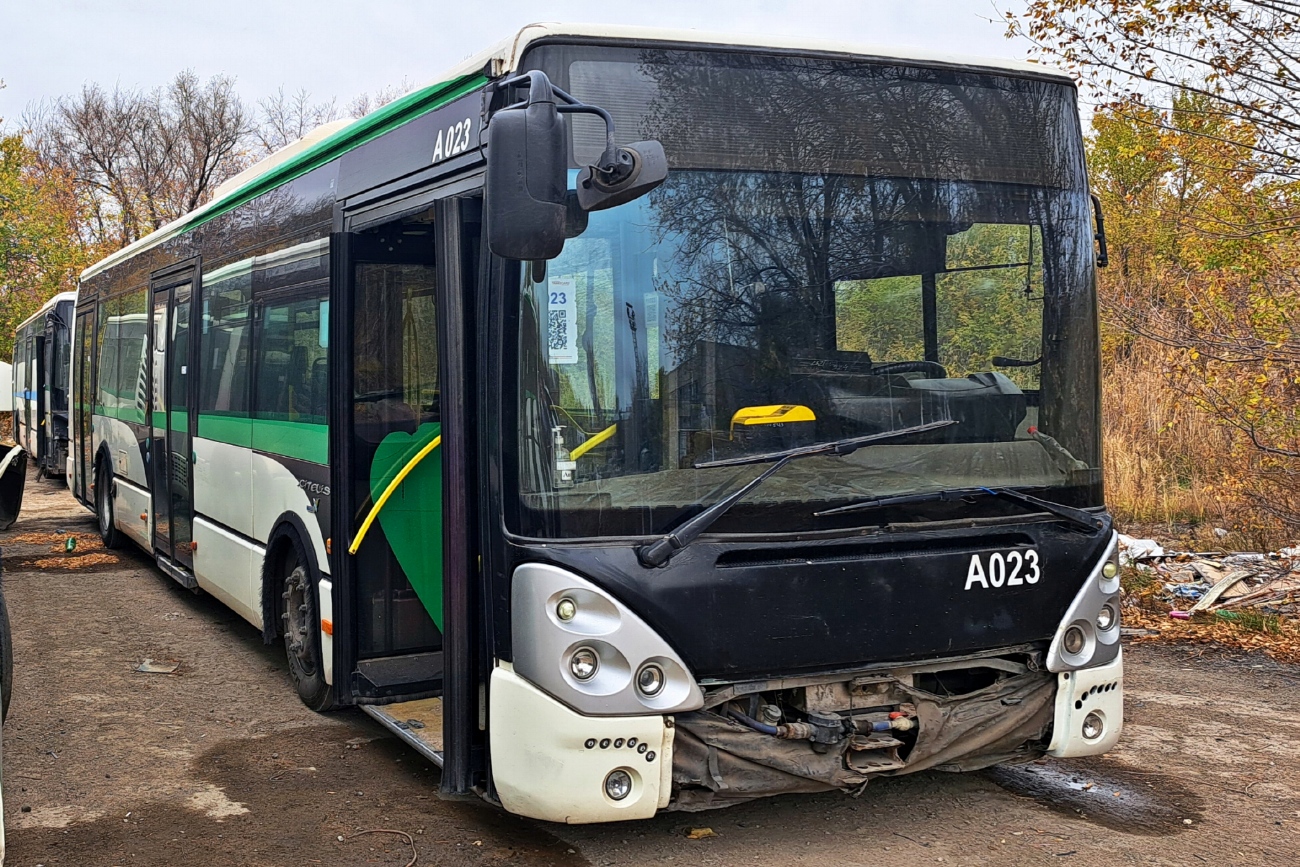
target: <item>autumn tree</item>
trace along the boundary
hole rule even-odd
[[[85,219],[82,226],[92,244],[126,245],[205,203],[219,184],[249,164],[255,155],[254,117],[234,91],[234,79],[219,75],[203,83],[192,71],[184,71],[166,86],[148,91],[116,87],[111,92],[91,83],[81,93],[38,106],[26,119],[29,143],[43,164],[72,178]]]
[[[76,202],[72,184],[65,175],[41,171],[34,155],[16,134],[0,137],[0,358],[11,358],[14,329],[52,295],[74,287],[77,272],[87,264],[92,254],[79,244],[69,240],[74,236]]]

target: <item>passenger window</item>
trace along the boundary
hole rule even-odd
[[[321,295],[289,301],[269,303],[263,309],[257,355],[256,382],[256,416],[260,418],[321,424],[326,423],[328,392],[327,342],[328,326],[328,304]]]
[[[204,279],[201,314],[200,413],[228,416],[244,417],[248,415],[249,369],[252,337],[251,318],[251,272],[245,267],[223,276],[221,270]]]

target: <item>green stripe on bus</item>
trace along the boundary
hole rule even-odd
[[[202,414],[198,422],[198,436],[203,439],[320,464],[328,464],[328,426],[323,424],[265,419],[253,419]]]
[[[246,448],[252,448],[252,420],[248,418],[200,414],[198,422],[197,437]]]
[[[253,448],[258,451],[320,464],[328,464],[328,425],[263,419],[253,419],[252,424]]]
[[[304,421],[279,421],[275,419],[241,419],[231,416],[199,415],[199,438],[242,448],[254,448],[267,454],[310,461],[314,464],[329,464],[329,425],[308,424]]]

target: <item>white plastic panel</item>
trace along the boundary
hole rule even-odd
[[[195,437],[193,444],[195,456],[193,497],[195,512],[242,534],[264,541],[266,537],[254,533],[252,504],[253,494],[252,451],[247,448]]]
[[[489,734],[493,779],[502,804],[510,812],[540,820],[577,824],[650,818],[670,795],[673,731],[662,716],[616,717],[589,717],[577,713],[514,674],[510,665],[502,662],[492,672],[489,696]],[[626,769],[633,777],[633,790],[623,801],[614,801],[604,793],[604,781],[611,770]],[[627,745],[635,737],[637,747]]]
[[[1123,727],[1123,673],[1122,650],[1111,663],[1099,667],[1059,673],[1053,735],[1048,754],[1058,757],[1072,757],[1102,754],[1112,748],[1118,740]],[[1083,736],[1082,728],[1085,717],[1094,711],[1103,719],[1104,728],[1100,737],[1090,740]]]
[[[313,549],[322,574],[329,574],[329,561],[316,515],[309,512],[310,500],[293,473],[276,459],[249,451],[253,482],[256,493],[251,505],[252,525],[249,535],[258,540],[269,539],[275,519],[287,512],[292,512],[300,518],[310,537],[303,542]]]
[[[197,546],[193,553],[195,575],[200,587],[221,601],[242,617],[260,629],[263,624],[261,605],[261,586],[260,573],[265,550],[199,517],[193,521],[193,539]]]
[[[120,478],[113,481],[116,494],[114,501],[114,517],[116,526],[147,551],[152,551],[152,520],[151,497],[148,491]]]

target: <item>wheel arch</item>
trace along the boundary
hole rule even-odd
[[[312,575],[314,584],[318,586],[322,575],[308,528],[297,513],[287,511],[277,518],[268,540],[261,572],[261,601],[264,642],[268,645],[273,644],[282,634],[279,621],[279,578],[282,566],[289,554],[294,553],[306,564]]]

